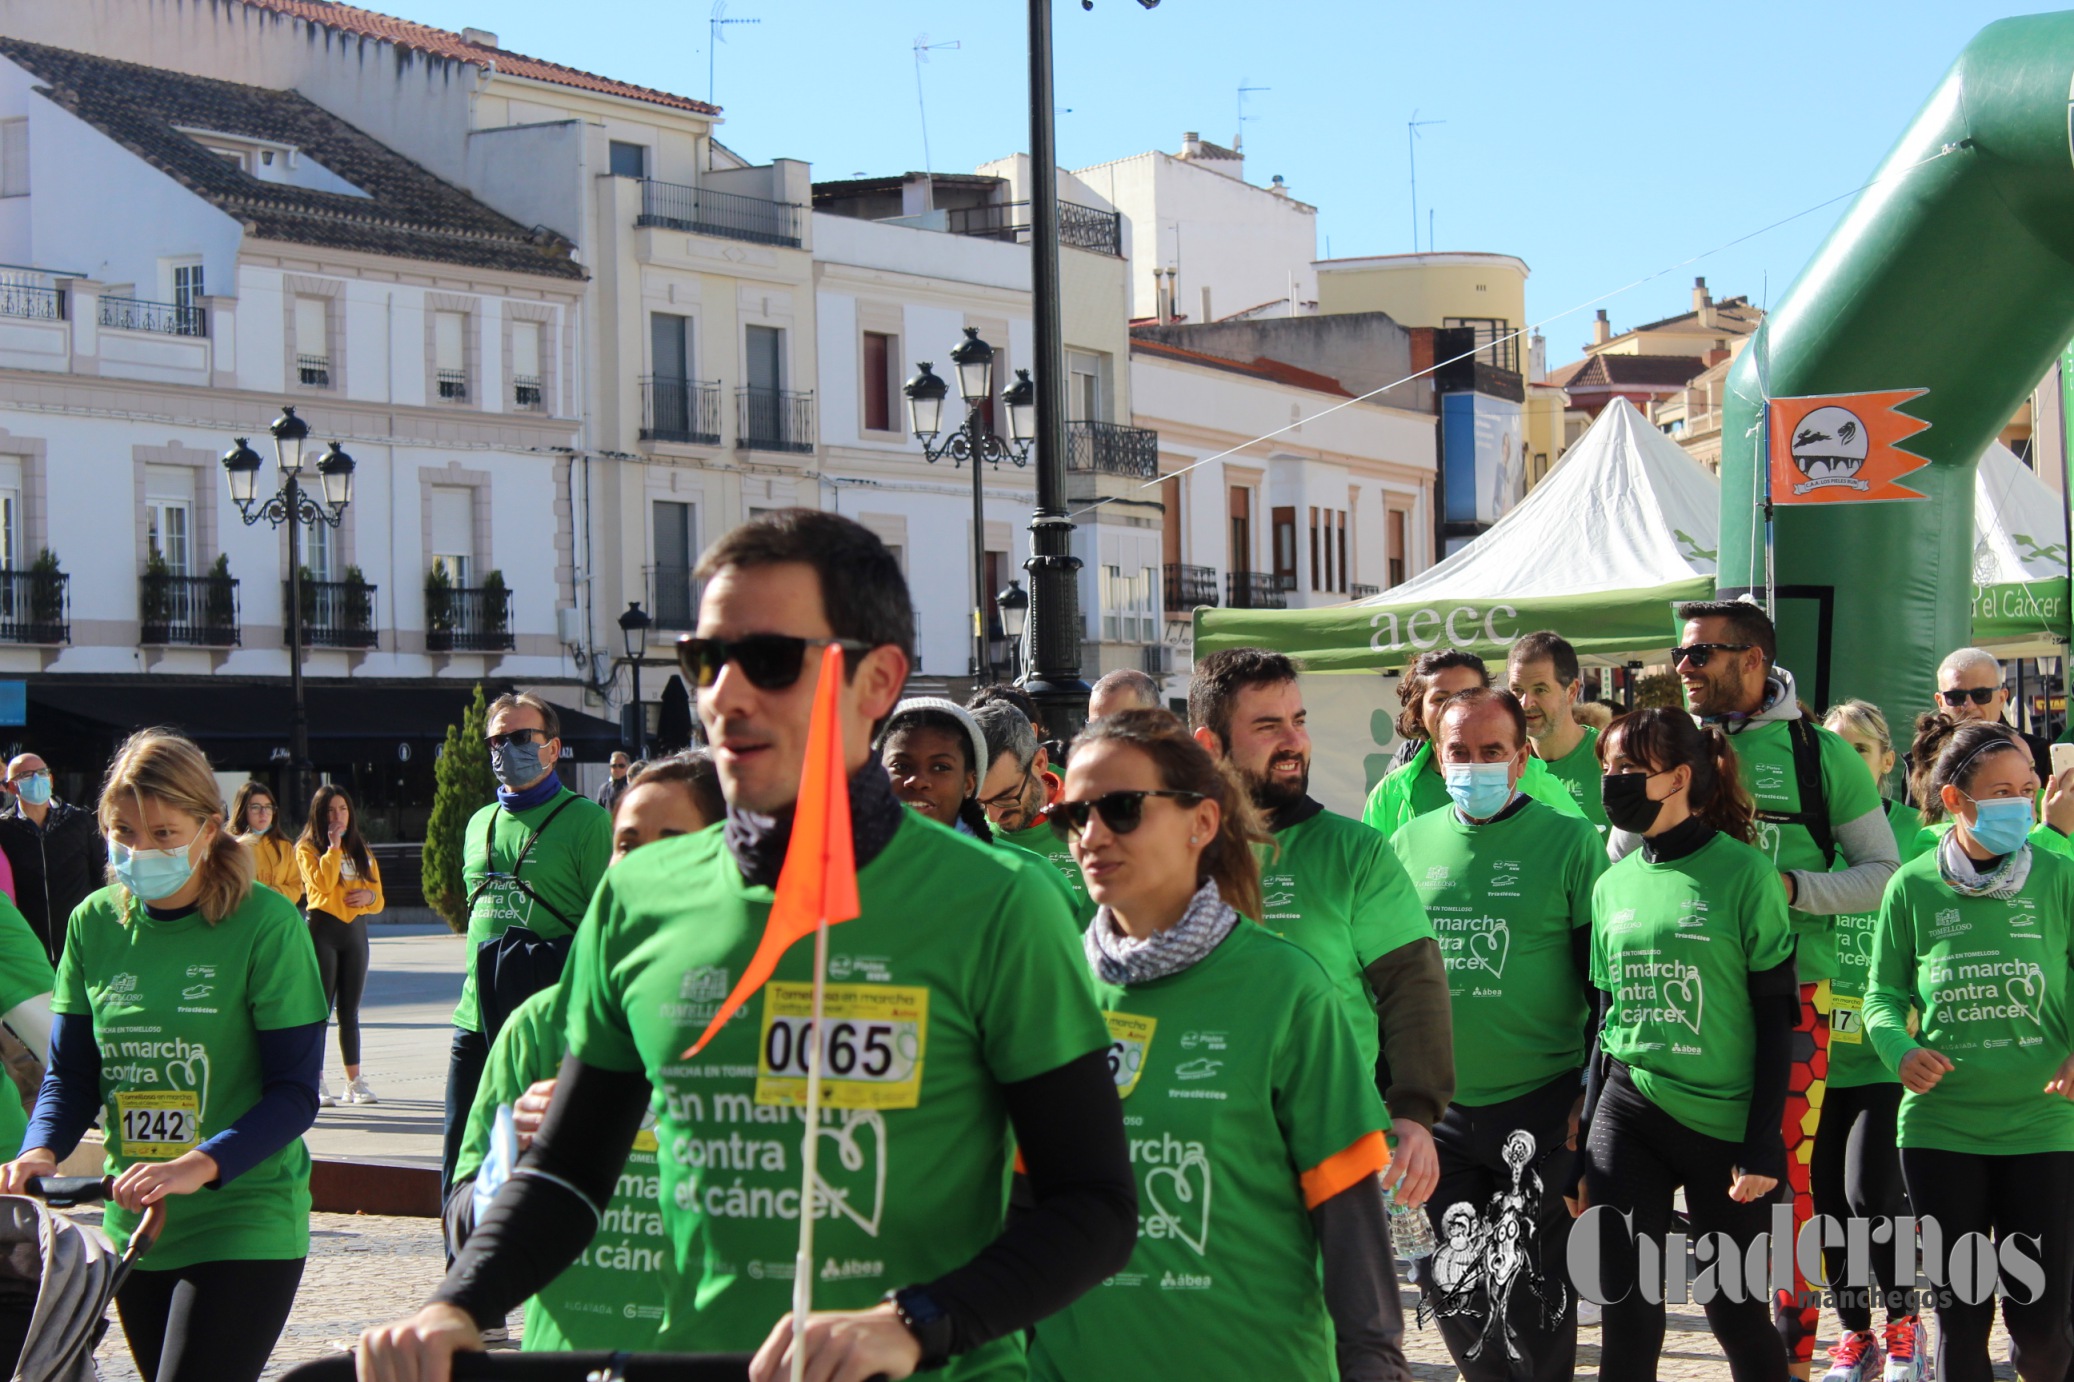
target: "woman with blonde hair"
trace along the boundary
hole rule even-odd
[[[135,733],[115,755],[100,793],[99,823],[109,842],[109,884],[84,900],[70,918],[56,988],[50,1062],[20,1156],[0,1168],[0,1193],[18,1194],[31,1176],[51,1175],[102,1110],[107,1114],[107,1173],[117,1178],[104,1226],[119,1241],[132,1234],[146,1206],[165,1202],[163,1235],[116,1295],[118,1309],[139,1373],[152,1382],[251,1382],[259,1377],[292,1305],[308,1251],[309,1157],[300,1137],[315,1118],[325,1010],[314,952],[293,906],[271,889],[253,887],[252,854],[230,834],[209,760],[194,743],[164,728]],[[121,1052],[120,1061],[103,1064],[102,1051]]]
[[[253,854],[256,881],[269,886],[299,905],[304,897],[303,877],[295,855],[294,841],[283,827],[276,799],[266,784],[250,779],[237,790],[230,813],[230,830]]]

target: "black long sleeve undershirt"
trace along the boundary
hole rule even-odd
[[[1137,1230],[1136,1192],[1121,1115],[1105,1053],[1095,1052],[1029,1080],[1003,1086],[1003,1097],[1029,1177],[1034,1204],[971,1261],[924,1287],[951,1319],[953,1355],[1028,1327],[1120,1270],[1128,1260]],[[556,1093],[533,1145],[462,1248],[433,1299],[455,1304],[486,1328],[555,1279],[588,1245],[615,1187],[651,1092],[641,1075],[600,1070],[569,1057],[559,1071]]]
[[[1747,984],[1752,1011],[1754,1044],[1753,1083],[1739,1168],[1749,1174],[1783,1178],[1786,1170],[1782,1122],[1790,1086],[1792,1037],[1800,1016],[1796,962],[1791,956],[1779,965],[1749,974]]]

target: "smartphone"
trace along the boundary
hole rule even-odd
[[[2074,743],[2055,743],[2050,746],[2050,760],[2053,776],[2058,778],[2074,767]]]

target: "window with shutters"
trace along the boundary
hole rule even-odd
[[[1309,511],[1310,560],[1310,590],[1317,591],[1323,588],[1322,572],[1330,567],[1329,532],[1326,538],[1326,546],[1322,563],[1320,548],[1320,512],[1317,506],[1310,506]]]
[[[330,301],[322,297],[299,295],[294,299],[294,324],[297,379],[303,386],[315,388],[332,388],[332,366],[328,333]]]
[[[431,542],[434,566],[444,569],[450,583],[457,588],[470,586],[474,574],[473,545],[474,491],[472,487],[436,486],[431,489]]]
[[[862,425],[866,431],[895,432],[902,428],[896,397],[899,353],[897,337],[885,332],[867,331],[862,334]]]
[[[656,627],[667,630],[688,630],[696,628],[698,598],[693,573],[695,562],[696,505],[686,502],[657,500],[653,503],[654,564],[651,570],[651,610]]]
[[[1407,518],[1403,510],[1392,509],[1388,511],[1388,581],[1391,588],[1403,583],[1407,574]]]
[[[1273,573],[1277,590],[1292,591],[1298,588],[1298,563],[1296,510],[1294,506],[1278,506],[1271,509]]]
[[[520,321],[513,324],[511,330],[511,369],[514,407],[521,410],[539,410],[543,408],[542,341],[544,327],[539,323]]]
[[[434,361],[437,397],[441,401],[459,402],[468,399],[468,373],[465,343],[469,314],[457,311],[439,311],[434,314]]]
[[[24,519],[23,515],[24,467],[20,456],[0,457],[0,570],[15,571],[27,568],[27,559],[24,550]]]
[[[1069,382],[1067,405],[1069,421],[1104,421],[1102,387],[1102,356],[1096,353],[1077,351],[1067,351]]]
[[[184,309],[199,309],[206,292],[203,266],[199,261],[183,262],[172,265],[172,294],[174,303]]]
[[[1333,588],[1342,593],[1349,591],[1348,527],[1348,512],[1340,509],[1337,513],[1337,585]]]
[[[30,190],[28,123],[26,118],[0,120],[0,198],[26,196]]]

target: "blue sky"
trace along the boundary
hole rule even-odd
[[[2038,8],[2002,0],[1751,0],[1704,6],[1621,0],[1567,6],[1509,0],[1447,5],[1379,0],[1168,0],[1149,13],[1133,0],[1054,0],[1061,163],[1078,167],[1154,148],[1175,150],[1184,129],[1223,143],[1236,134],[1239,85],[1269,88],[1246,97],[1244,135],[1251,180],[1282,174],[1298,197],[1319,206],[1320,256],[1412,250],[1406,120],[1431,118],[1418,150],[1419,242],[1430,207],[1436,248],[1512,252],[1530,264],[1529,315],[1541,320],[1859,186],[1972,34],[1992,20]],[[725,142],[757,162],[779,155],[811,161],[818,179],[905,171],[924,163],[913,46],[919,34],[961,47],[932,53],[923,70],[931,163],[955,172],[1027,146],[1024,5],[1002,0],[728,0],[728,17],[760,21],[730,28],[715,63]],[[707,94],[710,0],[370,0],[373,7],[446,28],[491,27],[511,49],[701,98]],[[1617,328],[1686,309],[1693,275],[1705,273],[1716,295],[1777,299],[1842,210],[1831,206],[1606,302]],[[1590,331],[1588,309],[1548,326],[1550,363],[1574,358]]]

